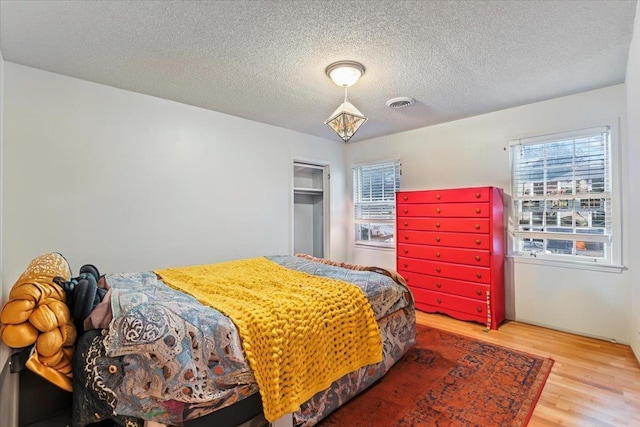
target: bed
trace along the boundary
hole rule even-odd
[[[73,390],[73,427],[80,427],[108,419],[125,426],[142,426],[147,422],[191,427],[210,426],[260,426],[289,414],[294,426],[313,426],[337,408],[381,378],[415,342],[415,314],[412,296],[401,277],[389,270],[337,263],[304,255],[292,256],[278,255],[199,266],[142,272],[105,274],[96,280],[104,298],[95,298],[92,308],[80,323],[75,319],[77,335],[71,344],[71,333],[66,333],[61,344],[62,360],[51,360],[52,351],[37,342],[32,351],[30,369],[61,387]],[[257,287],[272,297],[283,293],[273,313],[265,314],[252,301],[265,298],[256,294]],[[3,311],[3,339],[12,337],[4,312],[14,299],[10,298]],[[57,326],[68,331],[70,321],[58,312]],[[224,299],[224,290],[216,286],[230,286],[235,297]],[[61,266],[39,277],[60,276]],[[54,284],[49,300],[61,294]],[[66,360],[70,356],[72,370],[68,374]],[[325,286],[330,289],[328,294],[319,293]],[[64,281],[73,280],[65,270]],[[286,304],[291,301],[291,307],[280,310]],[[77,305],[68,311],[78,313]],[[39,355],[38,346],[47,354]],[[325,341],[325,332],[329,332],[329,341]]]

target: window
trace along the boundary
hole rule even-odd
[[[511,142],[512,176],[512,209],[514,248],[516,254],[567,261],[577,261],[614,264],[614,231],[616,227],[614,211],[618,207],[612,174],[611,127],[607,126],[573,132],[520,140]]]
[[[357,166],[353,168],[355,227],[355,244],[386,247],[395,247],[395,193],[399,190],[400,168],[399,160],[387,162]]]

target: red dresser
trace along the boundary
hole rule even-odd
[[[504,235],[503,190],[495,187],[468,188],[398,192],[396,196],[397,228],[397,270],[406,280],[414,295],[417,308],[422,311],[444,313],[462,320],[476,321],[485,324],[490,329],[495,329],[504,319],[505,306],[504,287]]]

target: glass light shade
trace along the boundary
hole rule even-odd
[[[354,61],[338,61],[328,66],[325,71],[335,84],[342,87],[349,87],[357,82],[362,75],[364,74],[365,70],[363,65]]]
[[[330,72],[329,76],[337,85],[349,87],[357,82],[361,76],[361,72],[357,69],[348,67],[342,67],[334,69]]]
[[[367,118],[354,106],[349,101],[344,101],[325,123],[338,134],[339,137],[346,143],[367,120]]]

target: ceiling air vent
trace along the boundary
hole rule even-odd
[[[408,97],[396,97],[398,98],[393,98],[387,101],[386,105],[391,108],[397,109],[409,106],[415,103],[415,99]]]

